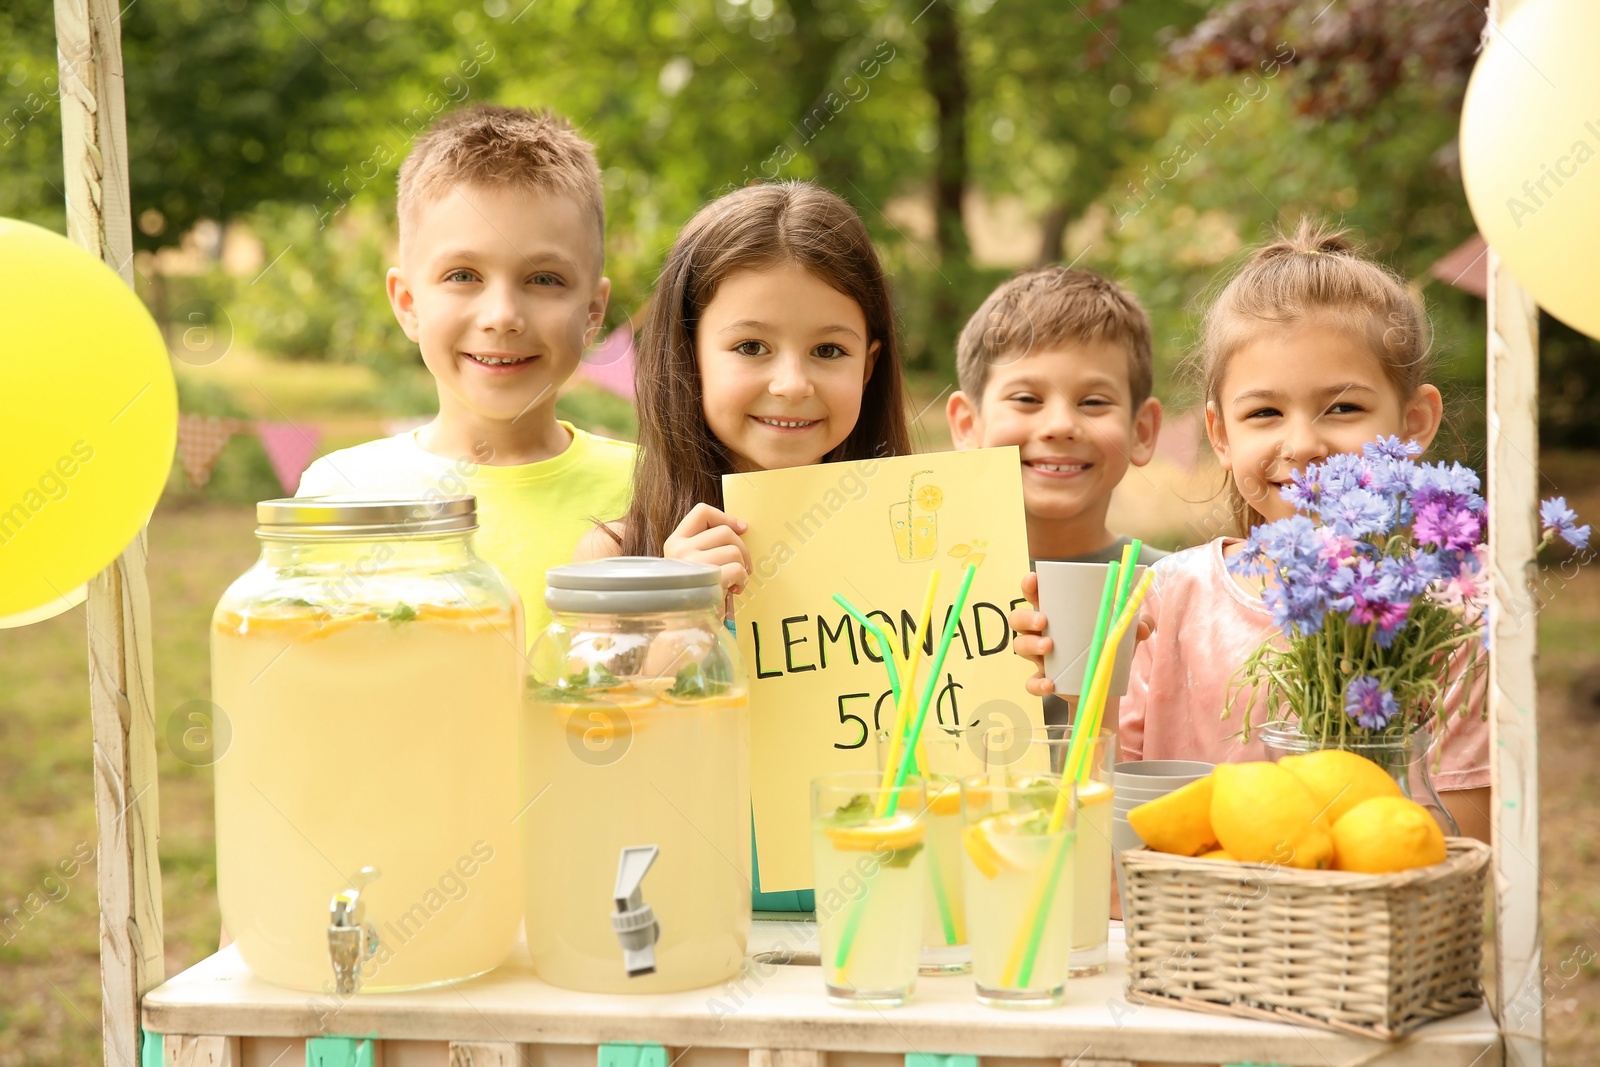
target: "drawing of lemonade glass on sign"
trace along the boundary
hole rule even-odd
[[[890,505],[891,526],[898,558],[902,562],[918,562],[932,559],[936,553],[938,537],[937,512],[944,502],[944,491],[937,485],[917,486],[917,478],[934,472],[925,468],[910,477],[906,499]]]

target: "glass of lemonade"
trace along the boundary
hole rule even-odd
[[[968,726],[926,722],[917,748],[915,765],[927,791],[927,808],[924,820],[927,826],[926,896],[919,973],[925,975],[958,974],[971,971],[971,957],[966,928],[965,899],[960,856],[960,781],[984,776],[982,736],[988,724]],[[877,734],[879,770],[888,766],[891,756],[891,731],[881,729]],[[898,759],[898,746],[892,754]]]
[[[1078,786],[1078,834],[1071,971],[1073,977],[1101,973],[1106,970],[1112,877],[1113,775],[1116,745],[1114,732],[1103,730],[1088,742],[1085,758],[1089,768],[1089,781]],[[1054,725],[1041,728],[1029,726],[992,730],[983,736],[987,778],[993,784],[1025,785],[1041,776],[1061,776],[1073,734],[1072,725]]]
[[[1004,786],[971,780],[962,783],[962,845],[968,923],[977,996],[981,1003],[1001,1007],[1050,1007],[1062,1001],[1069,969],[1076,864],[1077,810],[1073,789],[1068,789],[1057,820],[1060,780],[1041,776],[1024,785]]]
[[[814,778],[811,793],[814,876],[823,975],[828,999],[837,1004],[882,1007],[901,1005],[911,994],[918,972],[925,897],[926,791],[920,778],[881,791],[881,775],[873,772],[846,772]]]

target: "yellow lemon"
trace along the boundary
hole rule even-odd
[[[1375,762],[1354,753],[1342,750],[1322,750],[1304,754],[1287,756],[1278,761],[1278,765],[1294,774],[1311,792],[1326,813],[1329,824],[1336,824],[1343,815],[1362,801],[1377,796],[1402,796],[1401,790],[1395,780]]]
[[[935,485],[929,485],[918,488],[915,497],[917,503],[923,510],[931,512],[936,511],[941,507],[944,500],[944,494],[941,488]]]
[[[1390,873],[1443,862],[1448,854],[1444,836],[1433,816],[1423,807],[1404,797],[1384,796],[1365,800],[1346,813],[1334,826],[1332,835],[1335,848],[1335,869],[1368,873]]]
[[[1225,849],[1216,849],[1202,854],[1199,858],[1210,860],[1216,860],[1230,862],[1238,862]]]
[[[959,782],[953,780],[942,782],[932,781],[928,782],[928,811],[935,816],[955,815],[959,813],[961,806],[961,787]],[[979,806],[986,802],[989,792],[987,786],[975,781],[968,781],[967,786],[967,794],[972,805]]]
[[[965,826],[962,831],[962,839],[965,850],[979,872],[987,879],[993,879],[999,874],[1003,860],[992,846],[981,824]]]
[[[1210,822],[1223,849],[1241,862],[1274,864],[1302,869],[1326,869],[1332,862],[1333,844],[1326,818],[1311,791],[1290,772],[1273,763],[1264,761],[1219,765],[1214,772]]]
[[[1154,800],[1131,809],[1128,815],[1129,825],[1149,847],[1157,851],[1188,856],[1198,855],[1218,843],[1211,822],[1213,779],[1207,776]]]
[[[897,814],[881,819],[874,819],[863,824],[848,826],[825,826],[823,831],[837,850],[870,851],[880,847],[890,850],[897,850],[920,844],[924,837],[924,828],[912,815]]]

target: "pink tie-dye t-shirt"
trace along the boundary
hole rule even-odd
[[[1238,539],[1223,538],[1174,554],[1156,564],[1156,577],[1141,612],[1154,630],[1135,652],[1128,693],[1121,702],[1118,725],[1122,760],[1187,759],[1216,763],[1266,759],[1266,753],[1257,733],[1245,744],[1238,737],[1249,691],[1229,687],[1239,667],[1275,629],[1261,597],[1243,589],[1225,569],[1224,547]],[[1475,671],[1467,715],[1455,715],[1467,687],[1457,683],[1447,690],[1446,704],[1451,716],[1444,733],[1442,762],[1432,776],[1437,788],[1455,790],[1489,786],[1489,725],[1482,717],[1487,671]],[[1263,717],[1259,704],[1252,712],[1252,725],[1259,725]],[[1232,703],[1228,718],[1221,714]]]

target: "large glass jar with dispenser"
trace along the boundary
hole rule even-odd
[[[224,925],[249,967],[267,981],[295,988],[342,993],[407,989],[466,978],[498,966],[513,944],[522,910],[521,858],[513,822],[518,810],[516,739],[523,665],[520,603],[501,577],[473,552],[474,500],[460,497],[430,500],[348,501],[312,498],[266,501],[257,506],[261,559],[227,589],[214,613],[211,633],[213,701],[231,736],[215,762],[218,891]]]

